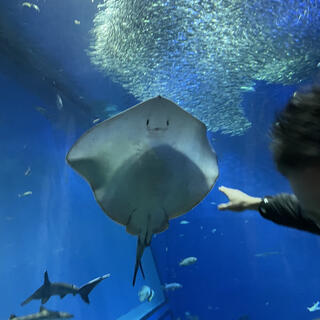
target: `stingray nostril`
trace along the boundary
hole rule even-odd
[[[148,127],[149,123],[149,119],[147,119],[146,124]]]
[[[169,121],[168,119],[166,123],[167,125],[168,127],[169,125]]]

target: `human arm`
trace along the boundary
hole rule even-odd
[[[229,201],[229,202],[218,205],[218,209],[221,210],[228,210],[240,212],[246,210],[254,210],[258,211],[259,210],[259,206],[262,200],[262,198],[249,196],[249,195],[237,189],[229,188],[222,186],[218,188],[222,192],[228,197]]]
[[[228,203],[220,204],[217,209],[222,210],[240,211],[249,210],[257,210],[263,218],[270,220],[278,224],[314,233],[320,234],[320,230],[316,223],[303,214],[299,201],[294,195],[283,193],[270,197],[259,198],[250,196],[240,190],[223,187],[218,188],[228,197],[229,201]]]

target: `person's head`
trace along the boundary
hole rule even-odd
[[[272,127],[271,134],[272,139],[271,148],[274,160],[278,169],[289,181],[293,190],[305,211],[311,216],[316,217],[320,222],[320,87],[316,86],[308,91],[295,93],[291,98],[283,111],[278,115],[276,120]]]

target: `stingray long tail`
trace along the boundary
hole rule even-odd
[[[141,260],[145,247],[149,246],[151,242],[151,240],[152,234],[148,234],[148,232],[141,234],[138,236],[137,245],[136,260],[133,278],[133,286],[135,285],[138,268],[140,267],[140,268],[143,278],[145,278],[145,275],[142,267]]]
[[[85,284],[79,289],[79,293],[81,297],[85,302],[89,304],[90,303],[89,298],[88,296],[95,286],[101,282],[103,280],[110,276],[110,274],[106,274],[106,275],[96,278]]]

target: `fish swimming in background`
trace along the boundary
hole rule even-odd
[[[30,8],[34,8],[36,11],[40,12],[40,8],[35,4],[33,4],[28,2],[24,2],[23,1],[22,6]]]
[[[40,8],[35,4],[32,4],[32,6],[36,11],[40,12]]]
[[[56,96],[56,105],[58,109],[58,110],[62,110],[63,106],[63,102],[61,97],[58,93]]]
[[[199,316],[195,315],[190,315],[192,314],[188,311],[186,311],[185,314],[187,320],[199,320]]]
[[[47,271],[45,271],[44,276],[44,284],[38,289],[29,297],[21,303],[21,307],[33,300],[41,300],[41,304],[45,304],[49,300],[51,296],[56,295],[60,296],[61,300],[63,298],[68,294],[72,294],[74,296],[77,294],[79,294],[84,302],[90,303],[88,295],[96,285],[106,278],[110,277],[110,273],[103,276],[96,278],[85,284],[79,288],[74,285],[63,283],[51,283],[48,277]]]
[[[188,257],[184,259],[179,263],[179,266],[188,266],[194,264],[197,260],[197,258],[195,257]]]
[[[152,289],[148,286],[145,285],[139,290],[138,295],[140,303],[141,302],[143,302],[147,300],[150,303],[153,298],[155,293],[153,289]]]
[[[176,291],[174,290],[179,289],[183,287],[180,283],[172,282],[174,283],[164,284],[163,289],[167,291]]]
[[[72,314],[65,312],[54,311],[46,309],[44,306],[40,306],[39,312],[38,313],[30,314],[26,316],[17,317],[16,315],[12,314],[9,319],[10,320],[52,320],[65,319],[69,319],[74,317]]]
[[[264,257],[272,255],[278,255],[282,253],[278,251],[271,251],[269,252],[258,253],[253,256],[258,257]]]
[[[32,195],[32,191],[27,191],[22,194],[18,194],[18,196],[19,198],[24,197],[31,195]]]
[[[182,220],[181,222],[180,220],[180,224],[185,225],[190,223],[190,222],[186,220]]]
[[[29,176],[31,173],[31,168],[29,165],[28,167],[24,173],[25,176]]]
[[[32,4],[28,2],[23,2],[22,5],[23,6],[31,8],[32,6]]]
[[[310,312],[314,312],[320,310],[320,302],[318,301],[314,303],[311,307],[307,307],[308,311]]]
[[[47,110],[45,108],[38,106],[34,108],[36,109],[35,110],[39,112],[40,113],[45,116],[47,112]]]
[[[244,90],[251,90],[252,85],[258,81],[287,85],[295,85],[304,80],[309,79],[319,61],[320,44],[319,37],[320,16],[318,0],[299,0],[283,1],[279,0],[249,1],[238,0],[230,1],[199,0],[195,1],[177,0],[173,1],[155,0],[151,1],[141,0],[130,1],[108,0],[100,3],[93,22],[93,28],[90,33],[93,37],[89,52],[92,63],[102,72],[121,85],[138,100],[144,100],[156,94],[160,94],[179,102],[185,109],[207,124],[211,131],[220,131],[224,134],[238,135],[243,133],[251,126],[242,107]]]
[[[249,91],[254,92],[255,90],[256,89],[252,86],[241,86],[240,89],[244,91],[251,92]]]

